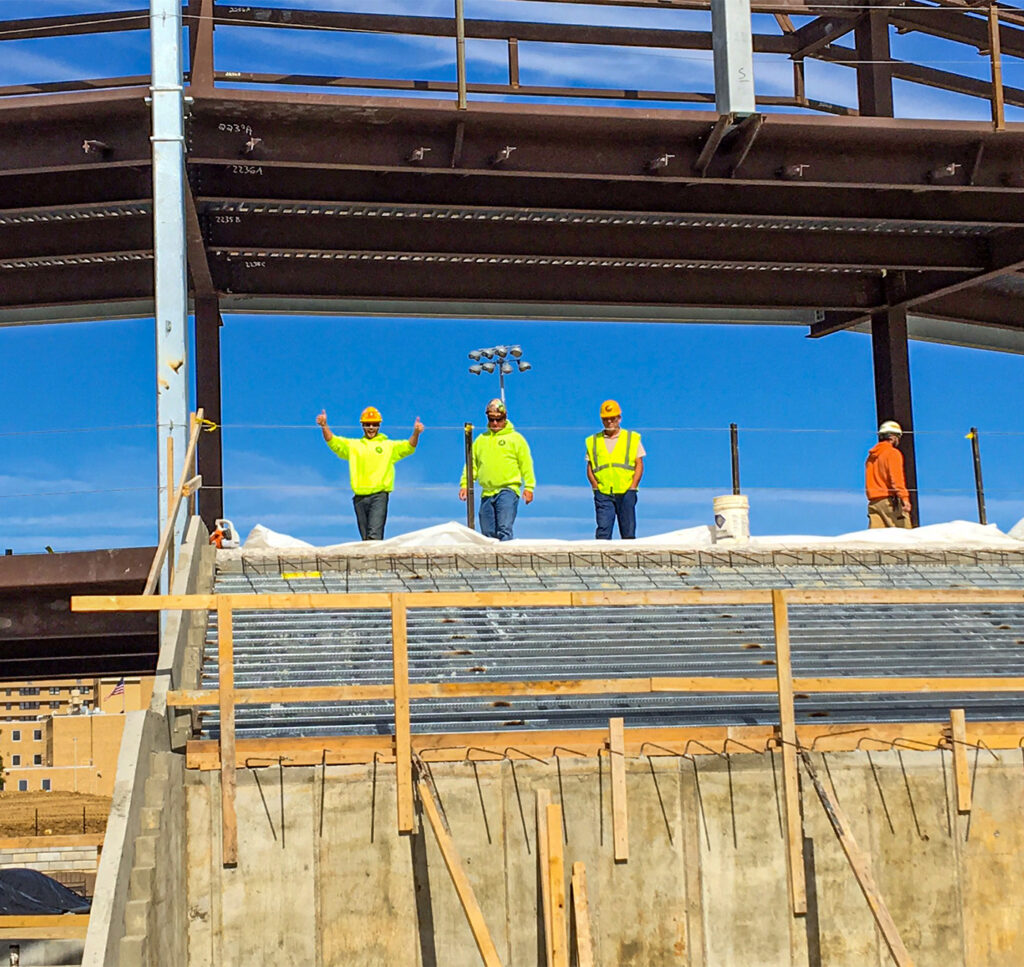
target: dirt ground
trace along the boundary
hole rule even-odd
[[[70,792],[18,792],[0,791],[0,838],[104,832],[111,803],[111,798]]]

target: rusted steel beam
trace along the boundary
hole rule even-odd
[[[710,225],[702,218],[664,218],[664,224],[645,224],[642,217],[578,212],[531,217],[525,212],[499,214],[495,209],[465,209],[460,213],[424,206],[387,206],[376,217],[372,206],[353,206],[347,212],[337,206],[324,206],[319,213],[306,203],[294,202],[293,214],[245,210],[251,206],[219,202],[207,216],[209,246],[307,250],[354,250],[493,254],[506,255],[539,253],[576,256],[691,259],[720,263],[789,266],[843,266],[849,268],[894,268],[979,272],[987,266],[987,238],[899,233],[836,232],[824,250],[819,229],[779,223],[759,224],[736,219]]]
[[[0,592],[47,588],[66,588],[89,584],[122,584],[127,587],[143,586],[155,547],[139,547],[91,551],[0,556]]]
[[[466,38],[501,40],[506,41],[512,36],[520,42],[533,42],[698,50],[712,50],[711,31],[700,31],[535,22],[465,19]],[[235,26],[307,28],[320,27],[335,30],[455,38],[457,22],[451,18],[253,7],[226,7],[222,4],[216,6],[215,24]],[[767,53],[789,53],[793,44],[782,35],[757,35],[754,40],[755,51]]]
[[[0,21],[0,40],[18,40],[139,30],[149,30],[149,10],[137,10],[93,12],[85,14]]]
[[[222,290],[264,295],[302,294],[309,297],[392,298],[412,299],[592,302],[635,305],[748,306],[800,308],[869,308],[883,300],[876,274],[783,271],[749,271],[739,273],[695,265],[687,271],[674,262],[651,268],[616,267],[611,260],[545,265],[538,258],[520,259],[516,265],[501,257],[471,256],[438,258],[353,252],[335,253],[333,258],[276,257],[260,250],[226,252],[214,251],[214,276]]]
[[[121,77],[91,79],[12,85],[0,87],[0,98],[60,92],[87,91],[129,87],[144,87],[150,82],[147,74]]]
[[[28,307],[37,305],[107,303],[153,297],[153,270],[151,254],[132,261],[112,261],[106,264],[89,263],[64,267],[42,266],[26,269],[3,269],[0,290],[0,307]]]
[[[891,69],[892,78],[913,82],[943,90],[988,99],[992,88],[989,82],[942,70],[895,59],[891,59],[886,66]],[[814,53],[813,58],[855,67],[850,51],[840,47],[825,47]],[[1016,106],[1024,106],[1024,89],[1009,87],[1004,87],[1004,91],[1006,103]]]
[[[820,17],[796,30],[791,38],[796,48],[790,52],[792,57],[805,57],[834,42],[855,29],[857,22],[857,15],[840,15]]]
[[[870,8],[857,22],[855,30],[856,53],[860,63],[856,65],[859,112],[861,116],[882,117],[893,117],[894,111],[892,81],[893,75],[890,63],[890,54],[888,10]]]
[[[152,248],[152,232],[151,217],[144,211],[128,214],[89,218],[76,218],[28,221],[5,225],[5,213],[0,210],[0,260],[23,258],[27,256],[76,255],[109,252],[113,243],[128,250],[144,250]]]
[[[197,469],[203,480],[203,488],[200,492],[199,511],[208,529],[212,531],[216,519],[224,516],[223,501],[223,475],[221,413],[221,369],[220,332],[222,321],[216,294],[195,299],[195,345],[196,349],[195,372],[197,406],[203,409],[205,418],[219,426],[214,432],[201,432],[197,444]]]
[[[675,179],[631,177],[581,177],[571,173],[555,174],[518,173],[518,177],[479,171],[432,169],[425,178],[422,170],[363,171],[349,166],[306,168],[260,164],[251,175],[243,166],[210,158],[193,158],[192,165],[200,169],[204,190],[213,196],[288,200],[304,198],[340,202],[403,202],[448,206],[484,206],[561,209],[622,210],[656,213],[756,216],[801,219],[876,219],[944,224],[1015,225],[1012,201],[1018,194],[1007,189],[960,191],[942,186],[913,188],[890,185],[828,185],[776,180]]]
[[[926,4],[910,0],[892,8],[889,20],[900,32],[915,31],[976,47],[980,51],[987,50],[989,43],[988,28],[985,20],[957,9],[930,6]],[[1000,45],[1003,53],[1018,57],[1024,57],[1024,32],[1021,28],[1004,22],[1000,26]]]

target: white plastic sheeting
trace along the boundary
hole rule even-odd
[[[792,535],[753,537],[746,543],[719,542],[721,548],[779,549],[812,548],[816,549],[939,548],[961,548],[1021,550],[1024,543],[1024,521],[1019,522],[1008,536],[993,525],[984,526],[970,521],[951,521],[910,530],[890,528],[858,531],[838,536]],[[494,539],[486,537],[456,522],[448,522],[397,536],[368,545],[360,540],[318,548],[322,553],[369,551],[375,554],[392,550],[427,548],[470,550],[476,548],[496,550],[560,548],[593,549],[627,548],[635,545],[668,550],[699,550],[714,547],[712,527],[700,526],[642,538],[627,543],[615,541],[539,539],[517,539],[503,544]],[[246,552],[314,548],[312,544],[258,525],[251,531],[242,548]]]

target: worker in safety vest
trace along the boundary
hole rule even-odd
[[[636,515],[637,489],[643,474],[645,452],[639,432],[621,429],[621,406],[614,400],[605,400],[599,410],[604,430],[586,438],[587,476],[593,490],[596,519],[596,539],[611,540],[614,523],[617,518],[620,538],[633,539],[636,535]]]
[[[865,466],[866,493],[868,505],[869,528],[897,527],[902,528],[912,528],[910,495],[906,486],[904,468],[904,456],[898,449],[903,432],[899,423],[890,420],[882,423],[878,430],[879,441],[869,452]]]
[[[513,428],[503,400],[493,398],[486,406],[488,429],[474,440],[472,447],[474,480],[479,486],[482,494],[479,509],[480,531],[486,536],[505,541],[513,539],[513,527],[517,512],[521,488],[523,501],[528,505],[532,502],[536,483],[531,452],[525,438]],[[459,499],[467,500],[467,474],[464,466],[460,482]]]
[[[325,409],[317,416],[316,421],[328,446],[339,458],[348,460],[354,507],[361,540],[383,540],[390,492],[394,489],[396,463],[414,452],[424,427],[417,415],[412,433],[408,440],[391,440],[380,431],[382,416],[378,409],[368,405],[361,413],[360,420],[364,434],[362,438],[347,438],[335,436],[329,428]]]

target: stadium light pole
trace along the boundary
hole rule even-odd
[[[500,345],[495,347],[476,349],[470,352],[468,356],[473,362],[468,371],[476,376],[485,372],[492,373],[497,369],[499,375],[500,397],[503,404],[505,403],[505,376],[517,370],[522,373],[532,370],[532,365],[522,357],[522,348],[518,345]]]

